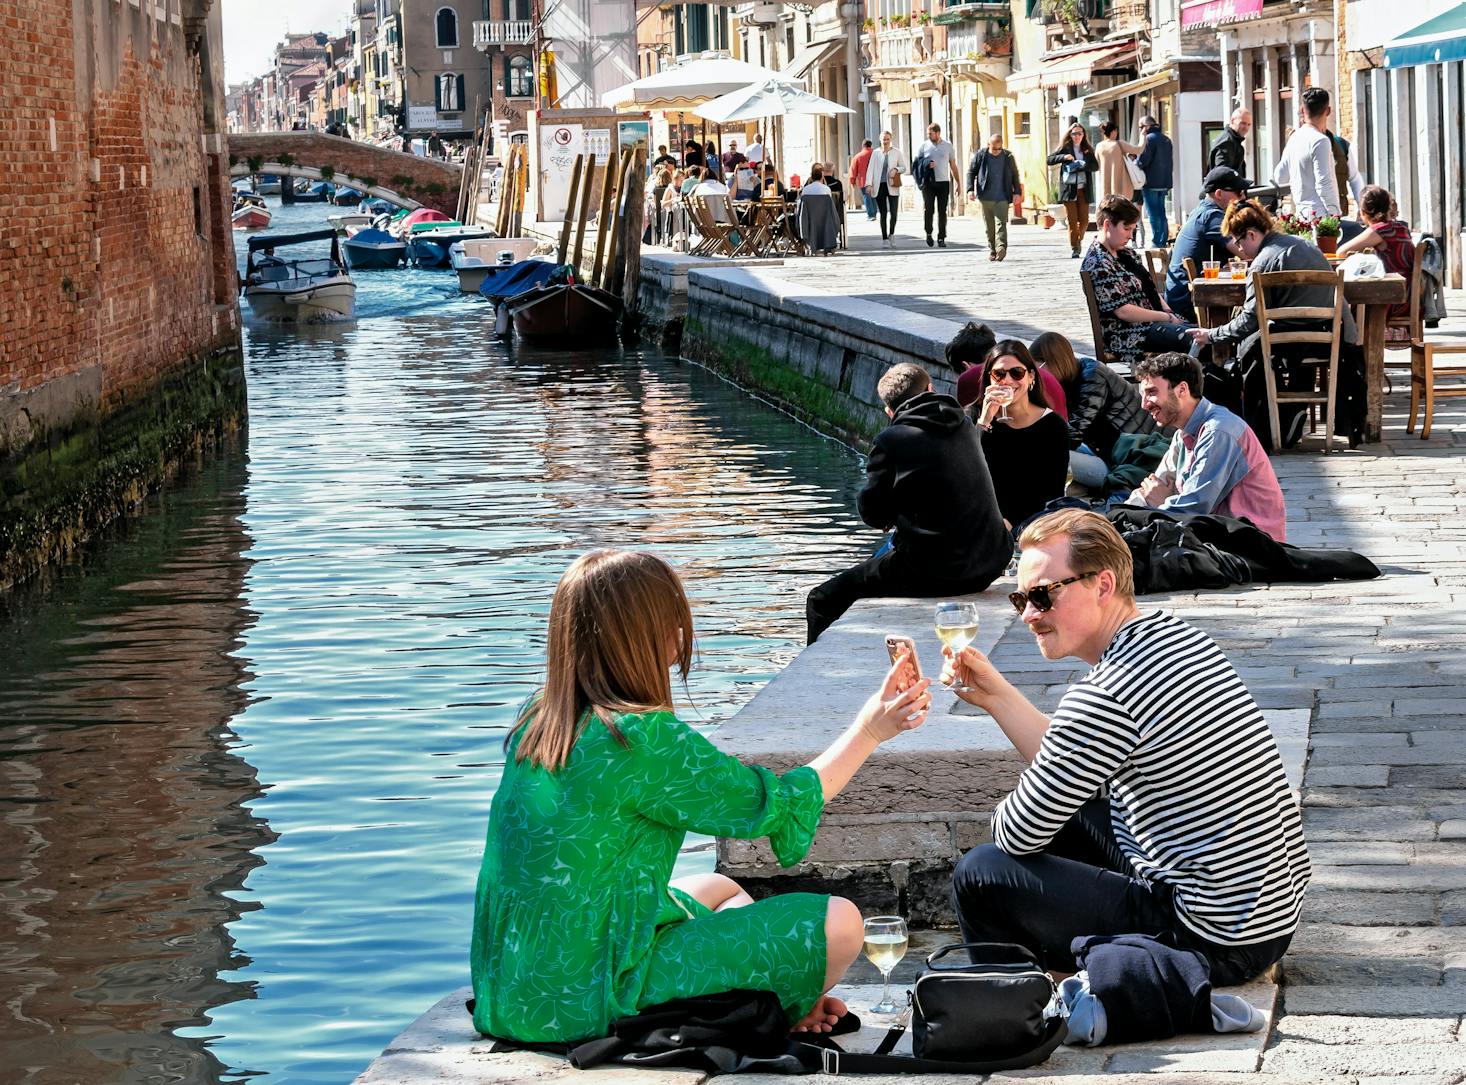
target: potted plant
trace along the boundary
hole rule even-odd
[[[875,20],[867,16],[862,23],[862,31],[866,33],[872,33],[875,28]]]
[[[1315,243],[1324,254],[1334,254],[1337,250],[1341,228],[1340,218],[1329,214],[1317,220],[1314,226],[1314,233]]]

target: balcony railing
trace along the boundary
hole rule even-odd
[[[533,41],[533,23],[529,20],[513,20],[511,21],[474,21],[473,26],[473,43],[476,48],[483,50],[493,46],[529,44]]]

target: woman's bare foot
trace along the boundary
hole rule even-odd
[[[829,1033],[835,1024],[848,1010],[847,1005],[840,998],[824,994],[815,1004],[812,1010],[791,1028],[791,1032],[806,1032]]]

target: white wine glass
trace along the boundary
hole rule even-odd
[[[1015,397],[1015,390],[1013,386],[1005,384],[1000,384],[995,386],[1000,394],[1000,411],[995,421],[1010,423],[1011,419],[1008,413],[1008,407]]]
[[[935,632],[941,643],[952,651],[954,658],[975,639],[979,626],[979,613],[976,604],[969,602],[943,602],[936,607],[934,616]],[[955,692],[965,692],[969,689],[958,680],[950,688]]]
[[[900,1008],[892,998],[890,986],[890,974],[895,967],[906,955],[909,937],[905,920],[898,916],[876,916],[864,920],[864,952],[873,965],[882,973],[884,981],[883,995],[879,1003],[871,1007],[871,1012],[882,1013],[896,1013]]]

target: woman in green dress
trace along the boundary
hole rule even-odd
[[[863,945],[862,917],[844,898],[795,892],[755,902],[731,880],[713,873],[671,882],[673,866],[687,831],[737,838],[766,838],[785,867],[801,861],[811,843],[825,802],[837,794],[879,744],[923,722],[931,693],[902,656],[850,726],[820,757],[781,776],[723,753],[672,713],[671,666],[686,679],[693,655],[690,607],[675,571],[657,556],[600,549],[573,562],[556,589],[549,616],[546,684],[526,705],[506,746],[506,768],[492,804],[477,892],[471,951],[475,1025],[482,1034],[523,1041],[575,1041],[605,1035],[612,1020],[672,999],[738,989],[776,992],[796,1029],[827,1031],[845,1007],[826,994],[858,955]]]

